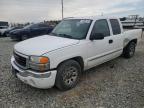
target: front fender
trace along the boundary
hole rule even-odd
[[[85,50],[84,46],[78,45],[79,44],[75,45],[74,45],[62,48],[63,49],[58,49],[51,52],[49,52],[43,55],[49,57],[50,61],[50,68],[52,69],[57,68],[57,67],[60,63],[64,61],[72,58],[79,57],[83,58],[84,64],[85,66],[86,64],[84,60],[87,58],[86,48]]]

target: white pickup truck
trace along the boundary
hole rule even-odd
[[[142,30],[139,29],[127,31],[124,32],[120,21],[118,18],[102,17],[84,17],[80,18],[71,18],[63,19],[55,28],[50,35],[46,35],[26,40],[19,43],[14,46],[14,51],[13,55],[11,59],[12,69],[13,74],[25,83],[37,88],[50,88],[56,85],[59,89],[63,90],[67,90],[75,87],[79,80],[80,76],[83,71],[108,61],[117,57],[123,54],[124,57],[129,58],[133,56],[135,52],[135,48],[137,44],[141,37]]]

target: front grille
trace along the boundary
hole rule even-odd
[[[14,57],[17,64],[23,67],[26,67],[26,58],[23,57],[15,53],[14,52]]]

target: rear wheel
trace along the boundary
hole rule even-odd
[[[76,86],[79,80],[81,72],[81,68],[79,64],[79,63],[74,60],[70,60],[63,62],[58,68],[58,70],[56,78],[56,86],[61,90],[68,90]]]
[[[6,37],[6,33],[3,33],[3,37]]]
[[[124,57],[126,58],[130,58],[134,56],[135,52],[136,43],[135,42],[131,42],[124,48],[123,53]]]

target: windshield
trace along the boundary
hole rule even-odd
[[[38,26],[38,24],[31,24],[26,26],[25,25],[24,29],[33,28],[39,27]]]
[[[50,35],[52,35],[62,37],[76,39],[82,39],[86,38],[87,33],[91,24],[92,20],[86,19],[67,19],[69,20],[64,20],[57,25]]]

